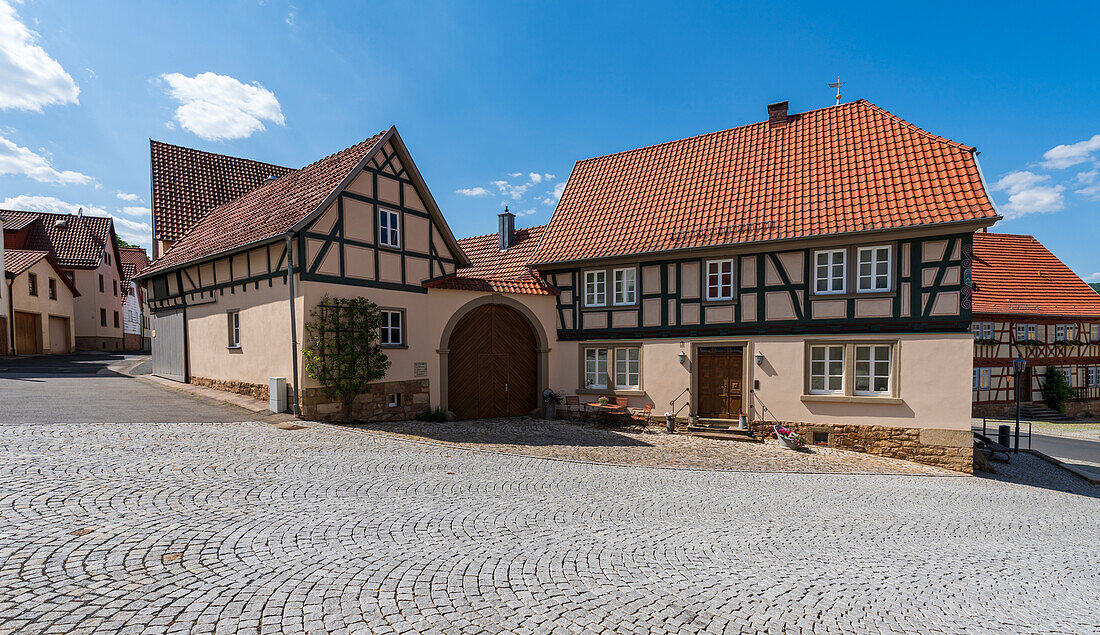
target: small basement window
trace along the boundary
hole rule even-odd
[[[824,430],[815,430],[810,432],[810,441],[812,445],[821,446],[829,446],[829,432]]]
[[[395,393],[390,393],[388,397],[388,407],[393,408],[400,407],[402,400],[402,393],[399,392]]]

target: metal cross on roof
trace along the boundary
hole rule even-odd
[[[828,87],[836,89],[836,94],[835,98],[838,105],[841,101],[841,93],[840,88],[846,83],[840,81],[839,75],[836,82],[832,82],[828,83]]]

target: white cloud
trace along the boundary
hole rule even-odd
[[[516,172],[514,173],[509,173],[508,177],[513,178],[517,178],[523,176],[523,172]]]
[[[531,185],[527,184],[516,185],[503,180],[493,181],[493,185],[497,186],[501,194],[508,196],[515,200],[521,199]]]
[[[529,177],[532,183],[536,184],[541,182],[543,179],[543,175],[538,173],[529,173]]]
[[[1071,144],[1058,145],[1044,153],[1042,166],[1051,169],[1060,169],[1086,162],[1092,153],[1100,150],[1100,133],[1087,140]]]
[[[464,196],[475,197],[483,197],[491,193],[486,188],[478,186],[471,188],[464,188],[456,190],[456,193]]]
[[[11,109],[41,111],[46,106],[55,104],[78,103],[79,89],[72,78],[55,59],[51,58],[37,42],[38,35],[20,21],[12,5],[4,0],[0,0],[0,87],[0,110]]]
[[[1086,276],[1084,278],[1085,281],[1091,283],[1096,282],[1100,282],[1100,272],[1096,272]]]
[[[88,184],[94,181],[93,177],[74,171],[59,171],[53,167],[47,157],[38,154],[25,147],[19,146],[10,140],[0,137],[0,174],[9,174],[22,175],[40,182],[68,184]]]
[[[121,200],[130,202],[139,201],[141,200],[139,196],[135,194],[118,191],[116,193],[116,197]]]
[[[166,92],[180,103],[173,118],[183,128],[206,140],[223,140],[243,138],[266,129],[263,122],[267,121],[283,126],[286,122],[275,94],[256,82],[245,84],[232,77],[206,72],[191,78],[178,73],[161,74],[160,78],[168,85]]]
[[[1061,185],[1047,185],[1043,184],[1051,177],[1026,171],[1015,171],[1007,174],[994,185],[993,190],[1006,192],[1009,196],[1009,203],[1000,207],[1005,213],[1006,219],[1016,218],[1031,213],[1054,212],[1064,209],[1064,198],[1062,193],[1065,188]]]
[[[1095,169],[1085,172],[1079,173],[1076,177],[1078,184],[1082,186],[1074,191],[1078,194],[1094,199],[1100,200],[1100,169]]]
[[[291,5],[288,12],[287,16],[285,19],[286,24],[294,27],[297,14],[298,10],[296,6]]]
[[[532,215],[536,213],[536,209],[528,209],[516,213],[516,217],[520,217]]]
[[[122,208],[122,213],[130,216],[151,217],[151,212],[150,208],[138,206],[127,206]]]
[[[548,193],[546,197],[542,201],[543,204],[548,205],[556,205],[563,193],[566,186],[566,182],[560,182],[555,185],[552,191]]]
[[[85,214],[93,216],[108,216],[113,217],[117,236],[129,242],[149,246],[151,239],[152,229],[148,218],[149,208],[130,207],[122,209],[123,213],[138,216],[145,213],[145,216],[136,220],[112,213],[99,206],[67,202],[52,196],[19,195],[0,200],[0,208],[34,211],[76,214],[81,207]]]

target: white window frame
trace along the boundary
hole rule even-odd
[[[853,395],[867,395],[878,396],[892,394],[894,365],[893,358],[893,345],[887,344],[856,344],[854,348],[854,374]],[[877,372],[876,365],[881,361],[876,358],[879,349],[886,349],[888,355],[886,361],[887,368],[884,375]],[[867,374],[863,375],[860,371],[860,354],[860,349],[868,349],[869,353]],[[875,390],[876,380],[884,377],[886,381],[886,390]],[[857,389],[861,377],[867,377],[869,389],[865,390]]]
[[[847,347],[843,344],[811,344],[809,348],[810,357],[809,368],[809,394],[816,394],[831,395],[836,394],[843,395],[845,391],[846,367],[846,351]],[[829,388],[831,378],[839,376],[830,372],[830,365],[839,361],[841,368],[839,375],[840,379],[840,386],[836,389]],[[813,366],[815,362],[814,353],[816,349],[824,349],[825,355],[821,362],[823,366],[823,374],[814,373]],[[815,377],[823,377],[822,388],[813,388],[813,381]],[[839,360],[831,356],[838,348],[840,352]]]
[[[1073,367],[1069,366],[1055,366],[1055,368],[1063,373],[1067,380],[1068,385],[1075,388],[1074,379]]]
[[[989,390],[991,386],[991,368],[985,367],[973,369],[973,390]]]
[[[991,322],[973,322],[971,329],[975,339],[994,339],[994,324]]]
[[[1100,343],[1100,324],[1091,324],[1091,343]]]
[[[1055,341],[1063,341],[1076,339],[1076,325],[1072,324],[1059,324],[1055,326]]]
[[[846,293],[847,271],[847,249],[835,249],[833,250],[819,250],[814,252],[813,272],[814,270],[813,295],[833,295]],[[836,254],[841,254],[840,266],[841,270],[839,289],[834,288],[833,283],[837,278],[834,269],[837,265],[832,257]],[[827,281],[826,290],[819,290],[818,284],[822,279]],[[818,262],[821,255],[827,255],[827,262],[824,266]],[[823,266],[826,270],[826,276],[822,278],[820,274]]]
[[[227,310],[228,328],[228,348],[241,348],[240,310]]]
[[[728,301],[734,298],[736,283],[734,261],[733,259],[706,260],[706,300],[711,301]],[[728,284],[722,283],[722,276],[729,276]],[[712,267],[717,267],[716,271],[712,271]]]
[[[606,270],[590,270],[584,272],[584,298],[586,307],[601,307],[606,306]]]
[[[614,292],[613,305],[620,306],[633,305],[637,303],[637,267],[628,267],[626,268],[618,268],[613,270],[613,286]],[[629,288],[626,287],[629,282]]]
[[[615,349],[614,386],[615,390],[640,390],[641,380],[641,347],[619,347]],[[620,373],[625,376],[625,380],[620,382]],[[635,359],[629,359],[633,351]]]
[[[1100,366],[1087,367],[1086,374],[1086,387],[1100,387]]]
[[[602,390],[610,388],[608,384],[610,377],[608,370],[608,359],[610,351],[607,347],[589,347],[584,349],[584,381],[586,389],[593,389]]]
[[[1015,324],[1014,329],[1014,334],[1015,342],[1022,342],[1034,339],[1037,339],[1037,325],[1033,324]],[[1023,331],[1024,337],[1020,338]]]
[[[379,207],[378,210],[378,244],[389,247],[400,248],[400,216],[399,212]],[[392,235],[392,243],[390,240]]]
[[[402,397],[402,393],[398,392],[388,394],[388,408],[396,408],[401,406]]]
[[[404,335],[404,311],[397,309],[381,309],[382,320],[382,324],[380,328],[380,344],[384,347],[400,347],[405,346]],[[393,317],[397,316],[397,325],[393,325]],[[396,341],[394,341],[394,333],[396,330]]]
[[[856,287],[858,293],[875,293],[892,291],[892,268],[893,262],[891,245],[861,247],[857,248],[857,283]],[[885,261],[886,267],[885,286],[879,286],[878,281],[880,274],[877,273],[877,267],[880,262],[878,258],[881,251],[885,251],[886,255]],[[872,254],[870,263],[872,270],[868,276],[864,276],[862,270],[864,253]],[[869,285],[864,287],[864,279],[868,280]]]

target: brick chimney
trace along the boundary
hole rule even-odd
[[[505,251],[513,245],[515,232],[514,223],[515,215],[509,212],[506,205],[504,212],[498,215],[498,233],[499,241],[498,243],[499,251]]]
[[[786,123],[788,119],[788,104],[787,100],[782,102],[775,103],[767,105],[768,116],[768,120],[771,125],[781,125]]]

